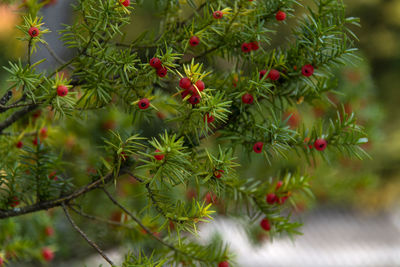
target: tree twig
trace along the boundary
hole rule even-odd
[[[111,259],[103,252],[95,242],[90,239],[89,238],[77,225],[73,220],[70,215],[66,206],[64,202],[63,201],[61,205],[68,220],[71,224],[74,229],[93,247],[111,266],[115,266]]]
[[[80,210],[76,209],[70,205],[69,204],[69,208],[76,213],[88,219],[101,222],[104,223],[115,226],[118,226],[130,229],[134,229],[134,228],[128,225],[121,223],[109,220],[96,216],[91,215],[83,212]]]

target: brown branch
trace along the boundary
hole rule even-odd
[[[68,220],[71,224],[74,229],[93,247],[111,266],[115,266],[111,259],[107,257],[107,255],[101,250],[97,244],[90,239],[89,238],[76,224],[72,219],[66,207],[64,202],[62,202],[62,207],[66,216]]]
[[[27,106],[22,109],[17,111],[11,115],[2,122],[0,124],[0,133],[5,129],[21,118],[25,115],[34,110],[39,106],[36,104],[33,105]]]
[[[80,210],[76,209],[70,205],[69,204],[69,208],[76,213],[88,219],[104,223],[111,225],[116,226],[122,227],[130,229],[134,229],[134,228],[128,225],[114,221],[109,220],[99,217],[95,216],[85,213]]]
[[[66,203],[70,201],[79,197],[84,194],[100,187],[104,184],[106,184],[112,180],[114,176],[112,173],[106,174],[106,176],[86,185],[67,195],[57,199],[41,202],[28,206],[16,209],[8,210],[0,210],[0,219],[18,216],[42,210],[47,210],[51,208],[57,207],[62,205],[62,203]],[[122,170],[121,173],[122,175]]]

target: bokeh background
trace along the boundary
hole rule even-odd
[[[329,96],[333,103],[343,104],[347,113],[354,112],[369,133],[369,141],[364,147],[372,157],[362,162],[345,158],[327,163],[322,161],[309,166],[308,170],[313,177],[312,184],[315,199],[303,198],[295,199],[295,217],[304,222],[304,237],[295,237],[294,243],[288,238],[276,239],[274,243],[258,230],[251,227],[244,227],[242,222],[219,216],[215,223],[202,227],[201,237],[207,240],[217,229],[238,255],[237,262],[242,266],[400,266],[400,116],[396,115],[400,112],[400,0],[344,0],[348,7],[348,15],[360,17],[362,27],[353,29],[359,37],[360,56],[363,60],[337,70],[339,94]],[[89,266],[98,266],[90,256],[93,251],[74,234],[64,234],[71,231],[63,216],[56,212],[40,213],[29,218],[2,224],[2,228],[32,238],[32,231],[44,230],[35,234],[35,239],[45,244],[45,230],[50,226],[56,230],[49,245],[54,247],[57,256],[51,266],[82,266],[83,261]],[[122,117],[118,110],[94,116],[91,124],[84,128],[74,126],[71,121],[60,128],[49,128],[51,141],[65,147],[72,164],[76,161],[85,161],[84,167],[89,168],[96,159],[88,149],[101,143],[95,132],[111,129],[123,129],[130,119]],[[24,56],[25,48],[14,38],[19,35],[14,26],[19,23],[18,6],[0,5],[0,65],[6,65],[8,61]],[[83,228],[105,248],[114,252],[115,258],[134,244],[126,244],[127,236],[134,240],[141,240],[143,234],[120,229],[108,228],[93,224],[83,224]],[[65,60],[71,53],[64,50],[57,40],[59,36],[56,31],[61,28],[61,23],[67,23],[72,20],[69,0],[57,0],[43,10],[44,19],[52,31],[47,40]],[[301,108],[287,111],[292,116],[289,122],[293,127],[334,112],[333,108],[323,103],[319,103],[315,108]],[[134,12],[135,27],[128,27],[127,42],[142,31],[157,26],[157,19],[149,15],[155,9],[149,3]],[[92,211],[117,221],[125,220],[122,215],[108,206],[96,206],[98,199],[85,199]],[[117,190],[120,196],[137,195],[132,201],[140,201],[140,191],[132,180],[128,178],[121,182]],[[265,175],[265,165],[255,162],[248,162],[248,167],[241,175],[254,176]],[[297,169],[297,164],[306,164],[293,157],[287,162],[275,162],[273,166]],[[50,69],[56,64],[43,47],[36,56],[40,58],[45,57],[49,59],[44,67]],[[0,69],[0,93],[4,92],[6,76],[5,70]],[[77,135],[88,137],[85,143],[75,143]],[[41,266],[40,262],[20,263],[26,266]],[[161,114],[153,114],[161,119],[168,115],[168,110]],[[294,18],[288,19],[287,34]],[[72,129],[64,136],[62,127]],[[40,116],[50,116],[45,109]],[[298,8],[296,15],[301,15],[302,9]],[[273,175],[274,167],[267,170]],[[71,262],[72,254],[76,260]],[[276,39],[276,44],[283,40]]]

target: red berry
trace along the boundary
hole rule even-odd
[[[38,36],[40,32],[39,29],[35,27],[31,27],[28,31],[29,35],[33,38],[33,37],[37,37]]]
[[[198,90],[201,92],[205,89],[205,85],[203,81],[199,80],[195,83],[195,84]]]
[[[259,76],[260,80],[262,79],[267,72],[267,70],[262,70],[259,72]]]
[[[325,139],[319,138],[321,139],[317,139],[314,143],[314,147],[319,151],[322,151],[326,149],[327,145],[327,141]]]
[[[267,194],[266,199],[266,201],[267,203],[272,205],[273,204],[277,201],[277,196],[273,193],[269,193],[271,194]]]
[[[206,113],[203,119],[205,120],[203,121],[209,123],[207,124],[214,122],[215,119],[214,116],[213,116],[208,113]]]
[[[199,37],[195,36],[192,36],[189,41],[190,46],[194,47],[198,45],[199,45],[200,41]]]
[[[283,196],[277,199],[277,200],[280,205],[283,205],[285,202],[289,197],[290,196]]]
[[[159,154],[160,151],[161,152],[160,150],[156,149],[155,152],[157,153],[159,153],[155,155],[154,158],[159,161],[163,160],[165,156],[164,154]]]
[[[45,127],[41,129],[39,135],[40,133],[40,137],[44,139],[48,137],[47,128]]]
[[[205,198],[204,198],[207,204],[208,203],[217,203],[217,196],[215,194],[208,192],[205,196]]]
[[[286,18],[286,13],[282,11],[278,11],[276,14],[276,20],[281,21],[285,20]]]
[[[154,67],[152,68],[158,69],[162,67],[162,63],[160,59],[156,57],[153,57],[150,61],[149,63],[151,67]]]
[[[188,89],[182,92],[181,93],[182,99],[184,99],[190,92],[190,90]]]
[[[16,147],[20,149],[21,148],[23,147],[23,142],[22,141],[18,141],[16,145]]]
[[[217,11],[213,12],[213,17],[216,19],[221,19],[223,16],[223,12],[221,11]]]
[[[263,142],[258,142],[254,144],[253,149],[255,153],[261,153],[263,149]]]
[[[56,175],[57,174],[56,171],[54,171],[50,173],[48,177],[50,179],[57,180],[58,179]]]
[[[241,47],[242,52],[247,53],[249,53],[251,50],[251,44],[249,43],[243,43]]]
[[[271,228],[271,226],[268,219],[266,218],[265,218],[260,222],[260,226],[266,231],[269,231]]]
[[[45,247],[45,248],[42,249],[42,255],[45,260],[46,261],[50,261],[54,258],[54,254],[50,249]]]
[[[196,94],[195,94],[191,96],[188,101],[193,105],[195,105],[199,103],[200,101],[200,96]]]
[[[54,232],[54,228],[53,228],[49,226],[48,225],[45,229],[45,232],[46,236],[53,236]]]
[[[126,1],[121,0],[121,4],[126,7],[128,7],[130,4],[130,0],[124,0]]]
[[[124,161],[125,161],[128,156],[127,156],[126,152],[122,151],[119,156],[123,162]]]
[[[278,190],[281,186],[282,188],[283,182],[282,181],[278,181],[276,185],[276,186],[275,190]]]
[[[68,93],[68,89],[67,87],[63,85],[59,85],[57,88],[57,92],[58,96],[63,97],[67,95]]]
[[[20,201],[19,203],[19,200],[17,196],[13,196],[15,197],[12,197],[10,205],[11,207],[15,207],[19,205]]]
[[[298,112],[296,111],[288,111],[283,114],[284,121],[285,120],[287,120],[287,124],[292,128],[296,128],[299,124],[300,120],[300,116]]]
[[[220,262],[218,265],[218,267],[229,267],[229,265],[228,261],[222,261],[224,262]]]
[[[215,170],[214,172],[214,176],[218,179],[219,179],[223,176],[221,175],[225,172],[222,170]]]
[[[254,98],[251,94],[247,93],[243,95],[242,98],[242,102],[246,104],[252,104],[254,100]]]
[[[150,101],[146,98],[142,98],[144,99],[139,100],[138,105],[139,108],[142,109],[147,109],[150,105]]]
[[[0,266],[3,266],[4,262],[4,261],[2,257],[0,257]]]
[[[192,84],[190,79],[186,77],[182,78],[179,82],[179,86],[183,89],[189,89]]]
[[[306,76],[307,77],[311,76],[312,74],[313,76],[314,71],[314,67],[312,65],[308,64],[309,65],[304,65],[302,68],[302,75]]]
[[[268,79],[269,78],[274,81],[278,80],[280,76],[280,75],[279,71],[275,70],[276,69],[271,69],[268,75]]]
[[[191,85],[189,89],[188,90],[191,95],[197,94],[198,96],[198,91],[195,86]]]
[[[39,142],[38,138],[35,138],[32,142],[34,146],[37,146]]]
[[[168,71],[167,68],[163,67],[162,67],[158,69],[157,70],[157,75],[160,77],[164,77],[166,76]]]
[[[259,43],[256,41],[250,43],[251,49],[251,50],[255,51],[259,49]]]

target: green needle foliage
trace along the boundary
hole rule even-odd
[[[333,72],[341,65],[349,65],[358,59],[353,43],[358,39],[351,30],[351,26],[359,26],[357,18],[346,18],[343,2],[335,0],[315,0],[312,5],[292,0],[193,0],[135,1],[101,0],[78,0],[74,2],[74,22],[60,31],[65,47],[73,50],[74,56],[48,72],[37,70],[44,59],[31,63],[31,55],[41,47],[50,48],[45,39],[52,25],[44,25],[39,11],[50,1],[28,0],[20,7],[24,18],[19,26],[28,56],[6,66],[9,87],[3,89],[5,96],[12,95],[11,100],[1,101],[0,112],[0,218],[2,227],[0,231],[0,257],[7,255],[10,262],[22,258],[43,258],[37,247],[23,238],[13,247],[4,243],[10,242],[3,233],[16,225],[11,217],[58,207],[70,208],[86,218],[127,229],[129,241],[139,247],[126,255],[123,266],[215,266],[225,260],[234,265],[234,257],[220,240],[215,239],[209,245],[201,245],[195,241],[199,224],[211,221],[216,211],[239,217],[248,223],[258,225],[261,219],[267,218],[271,226],[269,236],[301,234],[300,223],[290,218],[297,194],[312,197],[307,169],[300,165],[297,170],[277,169],[273,177],[249,177],[246,171],[248,162],[263,159],[264,169],[270,169],[294,154],[314,165],[320,158],[330,161],[342,154],[362,159],[368,156],[360,146],[368,141],[362,127],[356,124],[356,118],[339,106],[336,117],[318,120],[295,128],[288,125],[287,110],[316,105],[316,101],[329,102],[328,93],[338,90]],[[136,185],[135,194],[115,197],[106,191],[97,190],[96,206],[113,204],[129,219],[116,222],[78,212],[86,209],[84,196],[92,194],[95,189],[123,186],[122,181],[127,175]],[[151,6],[160,26],[141,33],[133,39],[125,33],[135,24],[135,13],[144,6]],[[326,149],[313,148],[316,139],[327,141]],[[190,78],[191,88],[178,84],[183,77]],[[286,12],[286,21],[278,21],[276,15],[278,11]],[[32,38],[29,33],[30,27],[36,27],[40,33]],[[152,58],[159,58],[161,66],[155,67],[149,63]],[[199,45],[189,43],[193,35],[199,39]],[[222,18],[213,18],[214,11],[222,11]],[[274,201],[266,201],[266,194],[274,194]],[[100,120],[103,130],[92,126]],[[88,241],[112,265],[103,252]],[[117,118],[119,127],[113,126],[112,118]],[[273,70],[278,71],[280,77],[272,78]],[[244,99],[250,95],[254,99],[247,104]],[[79,149],[70,148],[71,143],[78,144]],[[255,145],[260,142],[262,146],[258,152]],[[297,15],[303,7],[305,15]]]

